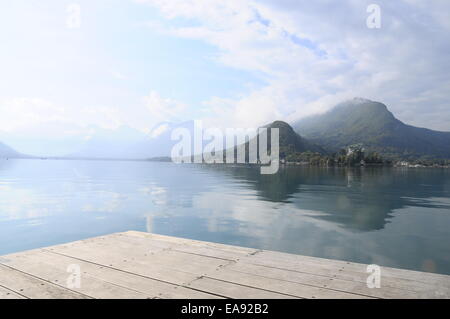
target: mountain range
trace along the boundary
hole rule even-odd
[[[353,144],[363,144],[366,150],[377,152],[386,158],[409,159],[421,158],[450,159],[450,132],[443,132],[411,126],[400,121],[388,110],[387,106],[381,103],[361,98],[355,98],[337,105],[328,112],[308,117],[295,122],[291,126],[287,123],[282,121],[276,121],[263,127],[270,128],[278,128],[280,135],[280,156],[285,157],[289,154],[309,151],[314,153],[329,154]],[[180,124],[162,123],[150,133],[146,134],[128,127],[123,127],[113,130],[95,128],[94,133],[83,140],[75,143],[76,149],[64,156],[70,158],[144,159],[155,157],[170,156],[172,147],[178,142],[171,139],[171,132],[176,128],[186,128],[193,137],[194,121],[189,121]],[[28,157],[23,154],[4,144],[0,143],[0,158]],[[245,149],[248,150],[248,141]]]
[[[26,158],[31,157],[26,155],[25,155],[18,152],[14,150],[14,149],[3,143],[0,143],[0,158]]]
[[[339,104],[326,113],[305,118],[293,123],[294,130],[312,142],[316,143],[329,151],[333,152],[352,144],[361,143],[368,150],[375,151],[387,158],[392,157],[408,159],[422,157],[441,158],[450,158],[450,132],[443,132],[407,125],[399,120],[388,110],[387,106],[382,103],[360,98],[356,98]]]

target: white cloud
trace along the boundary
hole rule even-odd
[[[63,107],[55,105],[48,101],[38,98],[32,98],[16,97],[18,98],[0,99],[0,112],[2,115],[0,118],[0,125],[2,130],[5,131],[19,130],[31,126],[41,123],[55,121],[65,121],[64,113],[66,111]]]
[[[166,123],[158,126],[154,129],[152,130],[150,135],[151,135],[152,138],[155,138],[167,131],[169,129],[169,125]]]
[[[0,99],[0,141],[6,143],[17,150],[27,154],[43,156],[59,156],[73,153],[86,141],[90,140],[94,136],[117,141],[134,141],[144,138],[148,134],[154,138],[168,129],[168,125],[161,124],[161,122],[172,121],[179,121],[186,107],[183,103],[167,98],[163,98],[155,91],[151,91],[150,94],[131,106],[105,106],[99,105],[78,107],[69,104],[62,106],[51,101],[39,98],[29,98],[21,97]]]
[[[450,65],[448,54],[450,46],[447,40],[449,28],[448,15],[450,3],[435,1],[425,4],[418,1],[380,1],[382,24],[382,29],[367,29],[366,22],[368,1],[347,1],[338,3],[334,1],[248,1],[234,0],[228,1],[212,0],[208,1],[194,0],[138,0],[158,8],[168,20],[165,32],[180,37],[204,40],[218,48],[217,61],[232,67],[256,72],[267,82],[266,86],[255,90],[248,95],[232,98],[219,96],[205,103],[212,110],[220,110],[222,120],[262,124],[280,115],[290,119],[325,110],[344,98],[362,96],[384,102],[402,119],[413,124],[449,130],[450,114],[448,103],[450,82],[448,72]],[[433,110],[443,111],[437,120]],[[169,22],[178,18],[176,25]]]
[[[112,70],[109,72],[111,76],[115,79],[120,80],[126,80],[129,78],[126,75],[121,72],[114,70]]]
[[[0,111],[2,115],[0,119],[0,131],[47,136],[68,136],[89,133],[89,127],[94,126],[106,129],[115,129],[125,125],[147,132],[159,123],[165,121],[179,121],[187,105],[173,99],[161,97],[157,92],[153,90],[139,102],[129,107],[107,106],[98,105],[86,106],[59,105],[51,101],[40,98],[17,97],[0,99]]]
[[[90,125],[97,125],[104,128],[118,128],[122,123],[118,109],[113,107],[99,106],[70,107],[56,104],[51,101],[39,98],[16,97],[0,99],[0,111],[2,115],[0,118],[0,126],[2,131],[45,136],[72,135],[79,134],[83,127]]]
[[[305,115],[325,110],[344,99],[360,96],[384,102],[401,120],[416,125],[450,131],[450,110],[448,106],[450,82],[450,66],[448,34],[450,30],[449,2],[436,0],[425,3],[418,0],[378,1],[381,8],[382,29],[366,28],[367,7],[372,1],[361,1],[235,0],[226,1],[212,0],[137,0],[155,7],[161,16],[147,23],[130,11],[129,20],[117,20],[112,9],[100,20],[85,19],[81,28],[76,31],[65,28],[59,13],[64,7],[54,2],[38,7],[18,2],[0,12],[2,24],[9,27],[0,32],[9,44],[9,49],[0,52],[0,68],[3,75],[0,80],[0,141],[9,143],[14,140],[5,137],[4,131],[27,139],[53,138],[61,140],[61,147],[71,137],[92,137],[89,126],[112,130],[126,125],[149,134],[161,134],[165,122],[176,122],[199,118],[206,120],[205,126],[236,127],[254,127],[278,119],[292,120]],[[173,77],[179,77],[175,70],[165,75],[157,54],[153,59],[146,59],[148,52],[159,52],[158,38],[171,43],[166,45],[183,50],[179,54],[194,54],[185,60],[169,55],[175,62],[196,60],[201,62],[203,74],[215,71],[212,91],[205,82],[204,92],[194,92],[189,82],[173,84]],[[227,80],[241,74],[251,83],[241,89]],[[82,5],[85,13],[104,9],[104,4],[85,1]],[[191,73],[193,80],[205,81],[201,74],[197,77],[197,64],[187,64],[182,71]],[[120,14],[129,8],[127,2],[113,7]],[[210,63],[204,61],[206,55],[221,65],[210,69]],[[124,31],[110,42],[108,36],[118,30]],[[150,26],[150,37],[137,26]],[[211,51],[209,46],[197,45],[200,40],[217,49]],[[246,71],[234,73],[229,77],[230,68]],[[120,50],[129,44],[138,50]],[[17,19],[24,13],[27,19]],[[156,29],[163,34],[154,35]]]
[[[148,96],[144,97],[144,102],[147,108],[150,112],[153,117],[160,121],[167,120],[179,117],[181,112],[185,111],[186,105],[170,98],[164,98],[159,95],[156,91],[152,90]]]
[[[145,107],[148,112],[148,118],[147,127],[153,127],[161,122],[168,121],[178,121],[183,118],[183,113],[187,108],[186,104],[180,102],[173,99],[161,97],[156,91],[152,90],[149,94],[143,98],[143,100]]]

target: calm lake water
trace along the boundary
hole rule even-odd
[[[8,160],[0,160],[0,255],[45,246],[116,232],[134,230],[299,254],[426,271],[450,274],[450,169],[397,169],[393,168],[337,169],[294,167],[282,169],[275,175],[260,175],[258,168],[240,167],[181,165],[166,163],[118,161]]]

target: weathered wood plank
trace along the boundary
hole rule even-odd
[[[220,251],[207,247],[190,247],[186,245],[168,243],[146,238],[141,238],[126,236],[110,236],[112,237],[100,243],[88,243],[81,245],[85,248],[93,249],[94,248],[113,250],[131,258],[142,258],[142,256],[147,257],[151,256],[154,263],[157,263],[159,259],[169,258],[170,255],[173,258],[179,257],[183,259],[190,258],[194,263],[207,264],[213,267],[221,266],[228,261],[234,260],[247,255],[238,255],[227,252]],[[192,254],[198,256],[186,256],[186,254]],[[172,264],[176,266],[180,264],[176,262]],[[221,260],[213,260],[215,259],[223,259]]]
[[[86,264],[82,266],[80,262],[74,259],[65,261],[58,260],[42,253],[37,252],[27,253],[28,254],[17,255],[11,258],[9,262],[3,264],[31,275],[37,278],[50,282],[63,288],[69,289],[90,297],[98,299],[106,299],[110,298],[121,299],[146,299],[154,296],[147,294],[103,280],[91,275],[86,269]],[[69,287],[67,282],[71,275],[70,268],[76,266],[80,271],[80,287]]]
[[[143,266],[148,266],[164,268],[170,270],[193,274],[193,275],[200,276],[208,271],[212,270],[229,263],[229,261],[205,256],[189,254],[177,251],[168,250],[164,250],[153,253],[147,253],[145,246],[140,246],[135,245],[123,246],[112,245],[113,248],[105,250],[97,249],[96,244],[87,244],[80,246],[67,248],[65,247],[54,247],[49,250],[65,254],[68,253],[71,257],[88,258],[89,261],[101,263],[111,267],[120,268],[118,265],[122,265],[126,263],[131,264],[139,264]]]
[[[61,287],[52,283],[42,280],[6,266],[0,264],[0,286],[4,287],[28,298],[47,299],[84,299],[88,297],[81,294]]]
[[[269,290],[274,292],[302,298],[317,299],[365,299],[370,297],[353,293],[335,290],[291,281],[281,280],[277,278],[271,278],[253,274],[234,271],[226,267],[208,274],[205,278],[210,278],[260,289]]]
[[[8,263],[8,266],[19,269],[46,280],[62,284],[69,274],[67,272],[68,267],[72,265],[77,265],[81,272],[80,288],[72,288],[94,298],[120,298],[137,299],[152,298],[164,296],[166,298],[216,298],[216,296],[189,289],[175,285],[132,274],[111,268],[87,262],[53,253],[43,250],[19,255]],[[47,269],[44,272],[42,268]],[[39,265],[35,267],[31,266]]]
[[[367,275],[366,265],[362,264],[268,251],[139,232],[131,231],[77,241],[65,244],[0,257],[0,298],[222,298],[450,298],[450,276],[441,275],[382,267],[381,288],[369,289],[366,284]],[[68,289],[66,282],[69,275],[66,268],[70,265],[79,265],[82,276],[81,287]]]
[[[53,247],[51,252],[57,253],[80,260],[97,264],[103,266],[112,268],[138,275],[174,284],[181,285],[198,278],[199,276],[188,272],[175,270],[169,267],[165,267],[159,264],[152,263],[150,259],[137,259],[125,258],[116,252],[92,251],[79,248],[57,248]]]
[[[265,265],[279,266],[283,267],[287,266],[291,270],[293,265],[295,271],[303,271],[338,279],[350,281],[357,281],[357,285],[344,282],[336,282],[347,286],[358,287],[362,288],[356,291],[361,294],[367,294],[368,290],[366,284],[367,274],[366,269],[367,265],[313,257],[295,255],[278,252],[253,250],[249,251],[246,247],[244,254],[228,256],[224,255],[215,255],[218,257],[228,258],[232,260],[246,262],[249,260],[256,263],[260,262]],[[386,267],[382,267],[383,281],[384,285],[396,289],[400,289],[410,290],[417,293],[404,292],[404,297],[410,298],[425,294],[426,295],[430,294],[436,297],[444,295],[448,295],[448,285],[449,277],[444,275],[429,274],[417,272],[417,274],[412,273],[413,278],[408,278],[409,271]],[[181,243],[185,243],[186,252],[208,254],[196,248],[189,250],[194,246],[186,244],[192,240],[177,239],[173,242]],[[147,234],[131,232],[133,236],[144,238],[149,238]],[[383,294],[378,291],[369,295],[377,297],[388,296],[390,295]],[[166,236],[150,234],[151,238],[160,238],[164,240]],[[197,246],[202,246],[201,242],[196,241]],[[131,235],[128,231],[125,235]],[[210,251],[215,251],[211,247]]]
[[[264,290],[233,283],[228,282],[205,277],[202,277],[188,284],[189,287],[211,292],[228,298],[249,299],[296,299],[296,297],[284,294]]]
[[[15,292],[4,287],[0,286],[0,299],[26,299],[26,297],[19,294]]]
[[[100,249],[104,248],[109,250],[112,248],[129,248],[130,246],[141,251],[145,251],[145,253],[154,253],[172,248],[175,244],[168,242],[157,240],[150,239],[150,240],[133,236],[127,236],[120,234],[111,234],[111,235],[93,238],[77,242],[65,244],[64,247],[81,247],[79,246],[88,247],[97,247]],[[48,247],[49,250],[53,247]]]
[[[175,237],[168,236],[150,233],[139,232],[135,231],[128,231],[120,234],[124,235],[145,238],[157,239],[163,241],[182,244],[186,244],[191,246],[204,247],[209,247],[226,251],[245,254],[249,254],[253,253],[259,249],[257,249],[244,247],[231,245],[227,245],[218,243],[208,242],[190,239]]]
[[[154,298],[158,297],[171,298],[202,299],[220,298],[217,296],[186,288],[181,286],[160,281],[122,271],[107,267],[75,259],[46,251],[42,251],[46,259],[54,264],[61,263],[69,263],[78,262],[83,272],[102,280],[150,295]]]
[[[151,247],[156,244],[161,245],[161,246],[166,245],[164,250],[171,250],[188,253],[200,255],[210,257],[235,261],[247,256],[251,253],[255,253],[257,251],[256,249],[249,252],[246,248],[244,251],[238,250],[223,249],[222,247],[215,247],[211,245],[205,245],[196,243],[195,245],[190,244],[189,240],[185,241],[170,241],[162,240],[159,238],[149,238],[145,236],[135,236],[127,234],[119,234],[118,239],[122,241],[128,241],[147,245]]]
[[[223,251],[227,250],[233,255],[217,255],[217,257],[233,260],[241,260],[246,261],[246,257],[254,261],[263,259],[265,261],[282,260],[282,263],[289,264],[295,264],[300,263],[314,267],[319,267],[324,270],[328,269],[339,270],[340,275],[348,273],[347,280],[354,275],[360,281],[365,281],[367,277],[366,269],[367,265],[358,263],[299,255],[270,251],[263,251],[256,249],[205,242],[189,239],[177,238],[161,235],[129,231],[120,235],[133,236],[143,238],[154,238],[158,240],[183,244],[185,248],[171,248],[173,249],[208,255],[200,250],[193,250],[198,247],[210,247],[212,251]],[[431,284],[446,287],[450,287],[450,276],[392,268],[390,267],[382,267],[384,277],[391,278],[404,279],[408,282],[412,280],[430,285]],[[211,256],[215,255],[211,252]]]
[[[227,263],[226,261],[201,256],[191,255],[179,252],[163,251],[153,254],[144,254],[137,249],[131,249],[134,247],[122,247],[118,250],[116,246],[113,251],[95,250],[87,244],[75,247],[60,246],[52,247],[50,251],[97,264],[122,270],[175,284],[182,285],[196,279],[204,273]]]
[[[244,263],[249,263],[296,271],[310,272],[331,277],[338,277],[342,279],[365,282],[368,276],[367,269],[367,265],[348,262],[330,260],[326,259],[311,257],[268,251],[263,251],[239,260]],[[387,267],[381,267],[382,273],[382,278],[385,279],[385,283],[392,283],[396,282],[401,284],[404,281],[411,282],[411,281],[427,285],[439,286],[445,288],[450,288],[450,276],[412,271],[399,269],[395,269]]]
[[[275,268],[258,265],[241,263],[237,263],[226,267],[227,269],[248,274],[257,275],[269,278],[285,281],[299,283],[312,286],[357,294],[377,298],[432,298],[440,298],[445,295],[450,296],[450,291],[446,290],[441,290],[431,285],[426,286],[416,283],[412,284],[408,282],[409,285],[405,284],[398,284],[399,287],[392,287],[385,284],[384,279],[381,279],[381,288],[368,288],[366,282],[362,282],[350,280],[340,279],[339,276],[333,277]]]

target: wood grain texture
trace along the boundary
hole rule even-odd
[[[450,298],[450,276],[385,267],[381,267],[381,288],[367,288],[367,265],[256,249],[133,231],[127,231],[68,243],[4,256],[0,257],[0,299],[47,298],[117,298],[135,299],[158,298],[206,299],[213,298],[336,298],[340,299],[365,298]],[[68,284],[69,270],[73,265],[80,270],[80,286],[74,287]]]

